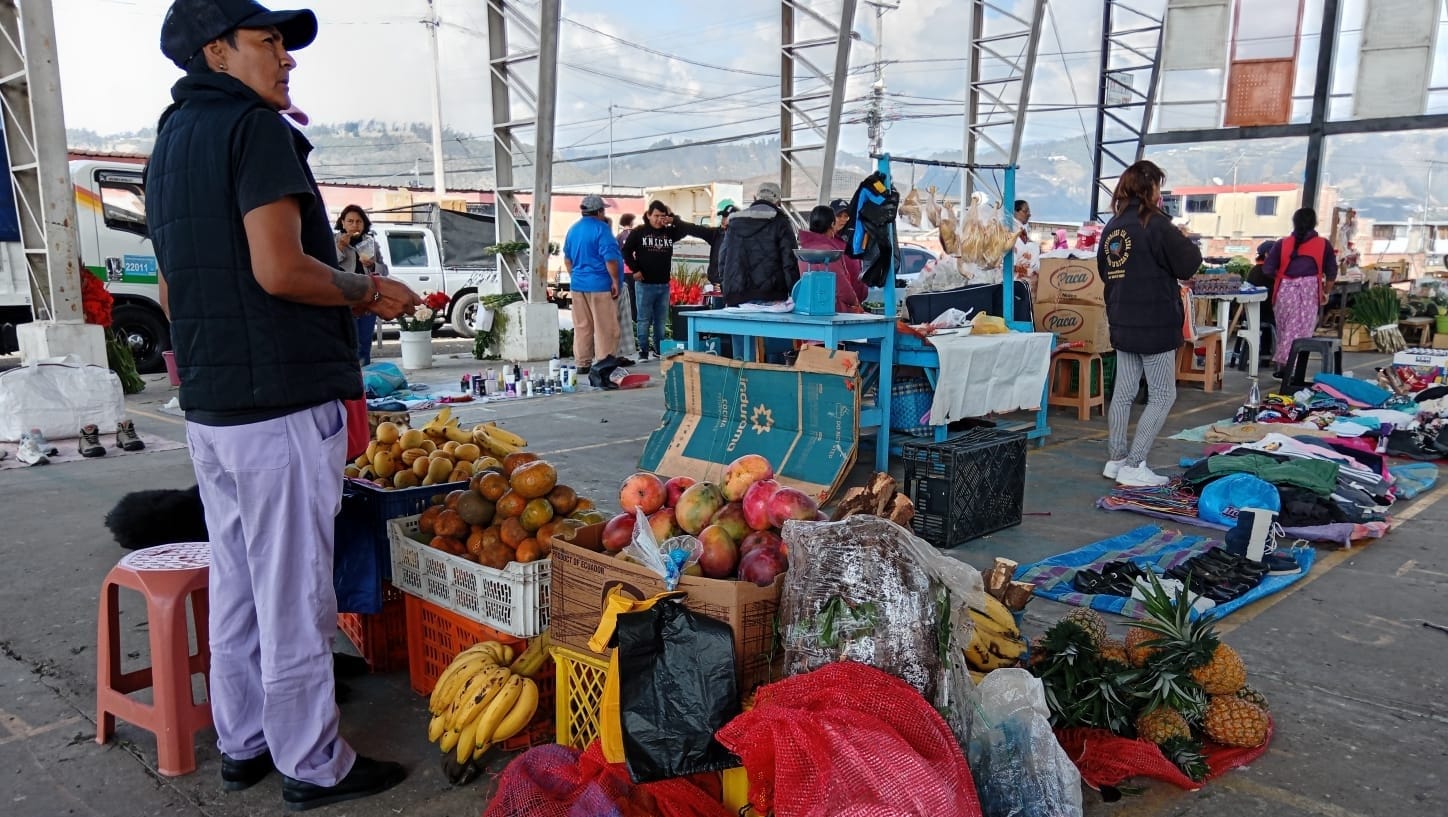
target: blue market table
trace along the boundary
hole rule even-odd
[[[810,316],[793,313],[775,313],[727,308],[683,313],[688,322],[688,350],[703,351],[702,335],[727,335],[732,337],[732,348],[738,359],[754,363],[754,338],[766,338],[817,341],[832,349],[847,341],[877,342],[881,350],[876,405],[862,408],[860,414],[860,428],[877,428],[876,451],[876,470],[888,472],[890,449],[890,407],[896,332],[894,319],[870,314],[838,314],[827,316]]]

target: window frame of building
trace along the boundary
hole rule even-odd
[[[1215,214],[1216,194],[1191,194],[1184,196],[1183,211],[1184,215]]]
[[[1275,195],[1258,195],[1255,201],[1255,212],[1258,217],[1273,217],[1277,216],[1280,197]]]

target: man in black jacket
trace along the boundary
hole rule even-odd
[[[341,272],[322,197],[306,161],[312,145],[279,112],[290,108],[289,75],[296,64],[288,52],[312,43],[318,26],[312,11],[269,11],[251,0],[175,0],[161,26],[161,51],[187,74],[172,87],[173,104],[162,114],[147,174],[145,207],[159,266],[161,299],[171,319],[173,345],[184,382],[179,396],[210,541],[209,628],[211,709],[217,733],[224,790],[248,789],[276,768],[283,774],[282,797],[287,809],[302,810],[384,791],[405,778],[401,765],[363,758],[339,735],[331,649],[338,607],[333,584],[334,518],[340,504],[347,433],[343,400],[363,394],[354,316],[369,312],[389,320],[420,304],[416,295],[397,279]]]
[[[629,234],[622,247],[624,260],[634,279],[637,298],[635,325],[639,360],[647,359],[651,351],[657,357],[664,337],[664,327],[670,300],[669,288],[673,263],[673,248],[676,241],[689,236],[704,238],[701,232],[704,228],[678,220],[663,201],[654,200],[649,205],[644,217],[644,223]],[[651,325],[654,331],[652,344],[648,339]]]
[[[752,301],[782,301],[789,297],[794,283],[799,279],[798,262],[794,252],[798,245],[796,232],[788,216],[780,207],[781,191],[777,184],[767,182],[760,186],[750,207],[732,214],[721,252],[721,283],[726,304],[733,306]]]

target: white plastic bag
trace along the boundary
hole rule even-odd
[[[39,429],[47,439],[76,438],[82,425],[94,424],[103,432],[113,430],[125,415],[124,393],[119,378],[106,367],[81,364],[78,358],[71,356],[58,363],[29,364],[0,374],[0,440],[14,442],[31,429]]]
[[[987,674],[981,684],[973,690],[973,715],[966,744],[967,755],[985,817],[1079,817],[1084,813],[1079,772],[1056,739],[1049,723],[1049,714],[1041,681],[1023,669],[998,669]]]
[[[624,547],[623,553],[663,578],[667,590],[671,591],[676,588],[684,570],[698,562],[703,550],[702,543],[697,538],[687,535],[671,537],[662,543],[657,542],[647,516],[639,509],[635,509],[636,521],[630,543]]]

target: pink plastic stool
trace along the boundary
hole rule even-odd
[[[116,716],[155,734],[158,748],[158,770],[165,776],[179,776],[196,770],[194,733],[213,725],[209,699],[196,704],[192,691],[192,674],[203,673],[209,685],[208,607],[209,543],[177,543],[139,550],[125,556],[108,574],[101,587],[98,626],[97,665],[97,742],[104,745],[114,733]],[[120,586],[136,590],[146,598],[150,648],[150,666],[122,674],[118,597]],[[192,655],[189,645],[186,602],[191,597],[198,650]],[[128,694],[151,687],[153,700],[150,704],[134,699]]]

